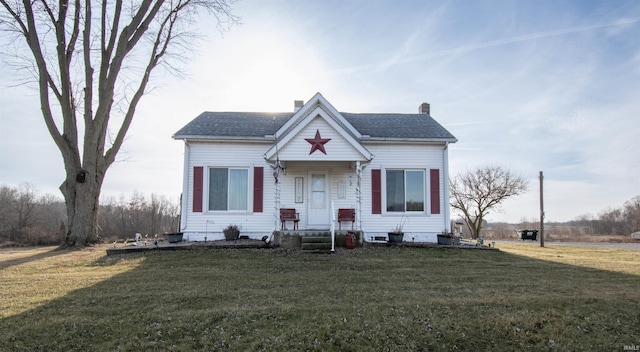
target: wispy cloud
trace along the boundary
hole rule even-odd
[[[625,27],[635,23],[640,22],[640,17],[632,17],[615,20],[617,21],[564,28],[555,30],[532,33],[506,38],[466,45],[450,49],[413,55],[404,56],[395,54],[388,60],[332,70],[327,74],[335,75],[350,74],[366,71],[376,71],[383,70],[396,65],[404,64],[423,61],[441,57],[461,55],[473,51],[493,47],[563,35],[590,31],[613,27]]]

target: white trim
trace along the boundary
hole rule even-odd
[[[180,232],[186,230],[187,226],[187,220],[189,192],[189,185],[193,185],[192,184],[189,179],[190,159],[190,147],[188,142],[184,139],[184,153],[183,176],[183,186],[181,199],[180,224],[179,223]]]
[[[449,201],[450,193],[449,186],[449,174],[448,151],[448,142],[443,149],[443,167],[442,172],[443,194],[443,200],[442,204],[444,219],[445,231],[450,234],[451,231],[450,208]]]

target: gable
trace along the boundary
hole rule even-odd
[[[320,116],[316,116],[297,133],[285,144],[279,144],[278,153],[279,160],[286,160],[297,161],[301,160],[316,161],[362,160],[368,160],[366,156],[348,140],[337,130],[324,119]],[[322,141],[320,144],[315,141],[318,136]]]
[[[265,154],[265,158],[274,161],[277,156],[282,160],[356,160],[365,161],[370,160],[374,157],[358,140],[363,136],[318,93],[286,122],[276,133],[277,142]],[[332,139],[323,144],[326,153],[322,153],[317,150],[307,149],[310,145],[307,139],[316,139],[314,138]],[[326,148],[332,151],[330,155]]]
[[[355,138],[359,138],[363,135],[354,127],[319,93],[316,93],[313,97],[296,112],[294,116],[290,119],[277,131],[277,135],[281,136],[285,134],[310,115],[320,114],[328,120],[333,120],[334,123],[341,126],[346,132],[352,134]]]

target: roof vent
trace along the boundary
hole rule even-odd
[[[304,101],[300,100],[294,100],[294,112],[297,112],[304,105]]]
[[[422,114],[430,114],[430,104],[425,102],[419,106],[419,113]]]

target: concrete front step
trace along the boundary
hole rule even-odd
[[[331,236],[301,236],[301,249],[304,251],[329,252],[330,252],[332,247],[331,242]]]
[[[304,243],[331,243],[331,237],[329,236],[302,236],[301,238],[301,242]]]
[[[306,249],[309,245],[302,246],[303,243],[321,243],[325,242],[329,244],[331,243],[331,235],[330,231],[322,230],[304,230],[302,231],[279,231],[276,233],[274,242],[276,245],[286,249],[303,249],[306,251],[311,251],[311,249]],[[335,232],[335,247],[340,248],[345,247],[346,237],[349,231],[344,230]],[[358,239],[363,234],[356,232],[357,239],[356,240],[356,246],[360,243]]]
[[[302,243],[300,248],[304,251],[310,250],[317,251],[331,251],[331,243]]]

